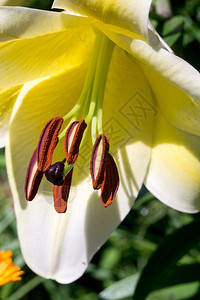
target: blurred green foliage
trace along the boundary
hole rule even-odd
[[[199,282],[200,274],[200,243],[198,239],[200,231],[200,221],[199,214],[191,215],[178,212],[162,204],[143,188],[133,208],[129,214],[100,250],[94,257],[85,274],[77,281],[68,285],[61,285],[51,280],[47,280],[36,275],[26,266],[20,251],[13,208],[12,199],[6,175],[4,150],[0,150],[0,250],[12,250],[14,254],[14,262],[26,271],[21,282],[10,283],[0,288],[0,300],[27,300],[38,299],[61,300],[65,299],[90,300],[102,299],[113,300],[123,299],[127,300],[131,299],[140,300],[144,299],[151,300],[200,300],[200,286]],[[200,0],[173,0],[169,3],[169,12],[162,14],[162,8],[155,5],[157,1],[153,1],[150,17],[152,23],[160,34],[176,53],[192,64],[195,68],[200,69],[199,51],[200,47]],[[46,0],[32,1],[31,6],[40,9],[50,9],[52,1]]]

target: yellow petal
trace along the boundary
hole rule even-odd
[[[121,35],[113,34],[109,32],[105,33],[115,42],[134,56],[140,62],[140,66],[144,73],[151,87],[159,108],[168,120],[178,128],[196,135],[200,135],[200,73],[185,61],[173,54],[160,47],[152,47],[146,43],[140,40],[135,40]]]
[[[68,12],[72,12],[87,16],[91,18],[99,21],[115,32],[127,34],[129,36],[134,37],[136,34],[147,40],[148,35],[147,32],[148,17],[151,1],[149,0],[111,0],[107,1],[103,0],[80,0],[76,1],[70,0],[54,0],[53,7],[65,9]]]
[[[150,191],[160,200],[171,207],[184,212],[193,213],[200,210],[200,138],[191,134],[186,133],[174,127],[160,115],[157,119],[154,135],[152,154],[150,165],[145,184]]]
[[[0,91],[0,147],[4,147],[6,144],[7,137],[8,133],[9,125],[10,118],[14,104],[19,93],[21,88],[21,86],[16,86],[14,87],[2,89]]]
[[[1,58],[0,71],[0,87],[6,87],[11,86],[58,73],[72,66],[79,66],[90,54],[92,47],[94,36],[93,29],[83,22],[84,18],[49,12],[42,12],[35,10],[30,10],[23,8],[10,8],[10,11],[3,6],[0,10],[0,26],[2,30],[2,36],[22,37],[26,37],[22,39],[17,39],[0,43],[0,54]]]
[[[86,21],[86,18],[82,18],[77,16],[72,16],[64,14],[42,10],[20,7],[0,7],[0,29],[1,27],[0,36],[0,41],[6,41],[15,39],[30,38],[41,36],[47,34],[63,31],[68,28],[76,27],[80,27],[82,24],[89,23],[89,20]]]

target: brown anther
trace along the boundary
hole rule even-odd
[[[37,158],[37,147],[33,154],[29,164],[26,176],[25,183],[24,191],[25,195],[25,198],[29,201],[33,200],[38,190],[41,180],[42,180],[43,172],[42,172],[38,170],[36,156]]]
[[[46,124],[41,133],[37,147],[37,158],[38,170],[41,171],[45,172],[50,166],[51,165],[53,152],[58,142],[58,135],[63,122],[63,118],[61,117],[56,117],[54,118],[53,118]]]
[[[107,206],[111,205],[115,198],[117,191],[119,187],[119,176],[118,172],[117,167],[113,158],[108,152],[107,155],[106,161],[107,161],[104,173],[104,178],[101,190],[101,194],[100,199],[104,207],[109,207]]]
[[[65,135],[65,139],[64,146],[67,164],[74,164],[77,159],[79,152],[79,148],[83,135],[84,132],[87,126],[84,119],[82,119],[82,120],[74,122],[71,123],[68,128]]]
[[[93,188],[98,190],[99,189],[101,188],[104,178],[104,173],[106,164],[107,154],[109,150],[109,142],[107,137],[103,134],[102,134],[98,136],[93,147],[91,159],[90,164],[90,172],[92,180]]]
[[[72,177],[73,169],[65,176],[64,180],[64,184],[61,186],[57,186],[55,185],[54,184],[53,189],[54,207],[57,213],[65,213],[67,209],[67,204],[70,190]]]

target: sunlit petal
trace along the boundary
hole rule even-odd
[[[21,87],[22,86],[16,86],[12,87],[3,89],[0,90],[0,147],[4,147],[6,144],[8,134],[9,126],[10,119],[13,107],[17,97],[20,91]]]
[[[174,127],[160,115],[157,119],[154,135],[152,154],[150,165],[145,184],[147,187],[156,197],[169,206],[178,210],[190,213],[200,211],[200,159],[199,161],[200,153],[200,141],[199,137],[186,133]]]
[[[122,33],[126,34],[132,37],[136,34],[141,37],[147,40],[148,35],[147,30],[148,19],[149,9],[151,4],[151,0],[140,0],[138,4],[138,0],[113,0],[109,1],[101,0],[89,0],[85,1],[81,0],[76,1],[70,0],[55,0],[53,6],[53,7],[66,9],[67,12],[72,12],[77,13],[88,16],[93,19],[101,22],[105,26],[115,32]]]
[[[87,58],[90,53],[95,35],[92,28],[88,26],[84,18],[50,12],[33,10],[24,8],[12,8],[0,7],[0,18],[1,36],[4,41],[7,38],[12,40],[0,43],[1,58],[0,71],[0,86],[5,87],[12,86],[36,79],[57,74],[73,66],[79,66],[83,61],[87,61]]]
[[[6,41],[16,39],[32,38],[43,35],[48,34],[64,31],[68,28],[72,29],[72,27],[78,27],[82,24],[86,22],[86,18],[82,18],[59,13],[50,11],[40,10],[22,7],[0,7],[0,25],[1,29],[0,36],[0,41]],[[87,19],[87,24],[92,22]]]

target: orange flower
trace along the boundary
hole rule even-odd
[[[14,265],[12,261],[12,251],[0,251],[0,286],[10,282],[17,281],[21,280],[20,274],[21,275],[25,272],[21,271],[20,267]]]

